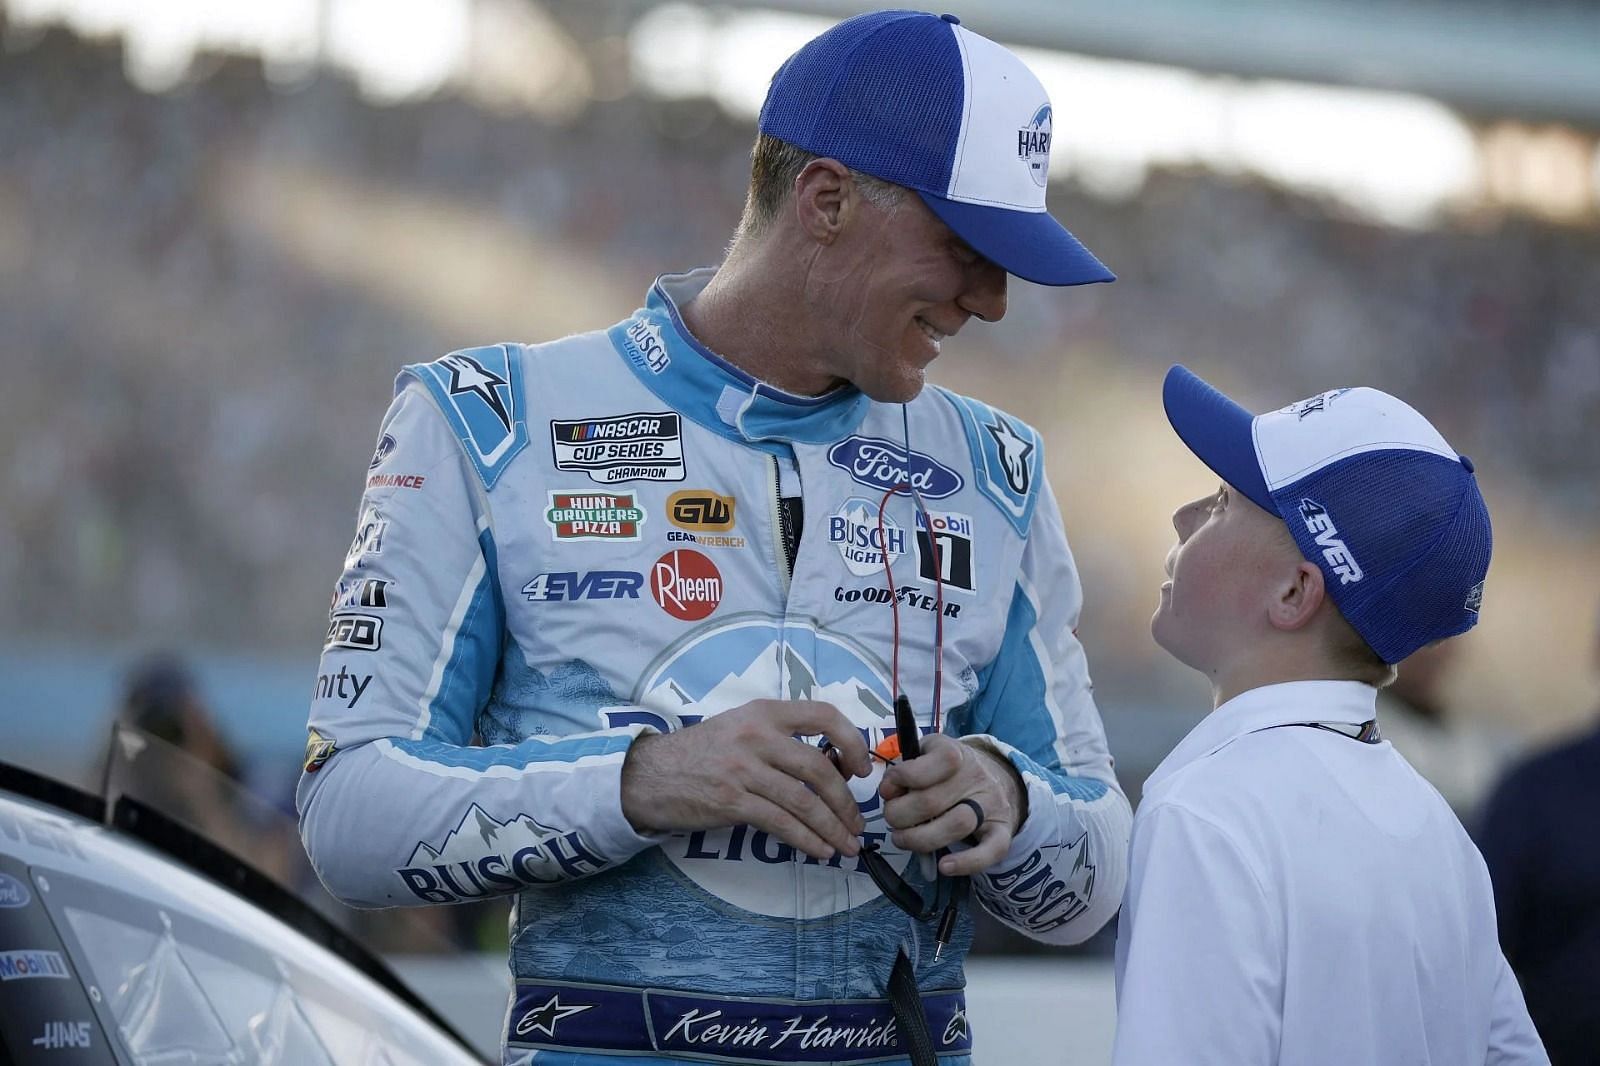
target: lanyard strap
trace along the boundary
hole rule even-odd
[[[1380,743],[1383,739],[1377,719],[1374,718],[1358,725],[1344,722],[1318,722],[1314,721],[1287,723],[1265,727],[1251,732],[1259,732],[1271,729],[1293,727],[1304,727],[1325,730],[1362,743],[1371,744]]]

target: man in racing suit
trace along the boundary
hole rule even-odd
[[[948,945],[883,895],[865,869],[865,846],[925,893],[938,876],[971,875],[974,894],[1000,920],[1047,943],[1079,943],[1111,918],[1123,889],[1131,811],[1115,780],[1075,628],[1082,596],[1035,430],[982,402],[923,385],[923,370],[966,319],[1003,316],[1007,272],[1055,286],[1112,280],[1108,271],[1042,209],[1051,113],[1042,88],[1016,57],[947,17],[887,11],[852,18],[805,46],[778,72],[763,113],[745,219],[722,267],[658,278],[640,312],[607,330],[542,344],[477,347],[404,369],[383,423],[319,668],[298,802],[307,852],[332,892],[359,906],[442,904],[516,892],[505,1062],[908,1061],[887,997],[890,971],[905,957],[940,1061],[966,1063],[972,1042],[961,993],[971,917],[962,911]],[[895,694],[908,696],[924,737],[922,755],[885,768],[867,753],[893,735]],[[893,105],[862,110],[866,83]]]

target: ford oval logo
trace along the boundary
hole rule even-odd
[[[830,463],[849,473],[856,482],[884,490],[910,483],[923,497],[937,499],[951,496],[962,488],[964,483],[960,475],[931,457],[919,452],[907,452],[904,446],[879,438],[853,436],[833,445],[828,454]]]
[[[0,908],[18,908],[28,905],[31,900],[31,894],[24,883],[9,875],[0,872]]]

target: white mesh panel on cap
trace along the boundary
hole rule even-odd
[[[1049,99],[1041,83],[1016,56],[1001,46],[960,26],[951,26],[961,50],[966,81],[964,108],[948,194],[951,200],[1036,212],[1045,211],[1045,181],[1048,171],[1048,150],[1037,134],[1050,132]],[[1027,138],[1026,150],[1019,149],[1019,134]]]
[[[1269,491],[1277,491],[1341,459],[1357,454],[1383,450],[1408,449],[1432,453],[1454,460],[1460,457],[1422,415],[1400,400],[1378,390],[1360,387],[1327,392],[1254,419],[1253,430],[1256,452]]]

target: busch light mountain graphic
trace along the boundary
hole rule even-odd
[[[668,650],[645,675],[630,705],[603,709],[602,721],[611,727],[640,723],[668,732],[760,698],[810,699],[832,703],[862,730],[871,746],[893,731],[893,714],[886,669],[850,638],[799,622],[780,626],[766,616],[748,616],[696,634]],[[677,834],[660,846],[673,865],[702,889],[743,909],[781,917],[814,917],[855,906],[878,895],[856,859],[835,858],[834,865],[852,882],[847,891],[836,875],[831,890],[797,894],[791,889],[793,849],[774,838],[745,826]],[[897,867],[912,859],[888,841],[877,790],[881,769],[871,777],[851,779],[850,787],[866,818],[868,839],[877,840]]]
[[[489,852],[510,850],[541,841],[557,833],[556,829],[543,825],[524,813],[505,823],[497,821],[474,802],[456,828],[448,833],[437,849],[426,842],[419,842],[408,861],[407,866],[473,860]]]
[[[589,851],[577,833],[552,828],[523,813],[503,823],[474,803],[437,847],[425,841],[418,842],[405,867],[396,872],[410,891],[422,901],[441,903],[478,898],[593,872],[605,866],[605,861]]]

